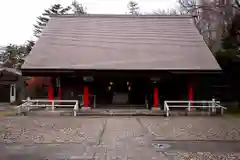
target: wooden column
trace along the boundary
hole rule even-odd
[[[84,107],[88,108],[89,106],[89,90],[88,86],[84,86],[84,97],[83,95],[84,101]]]
[[[62,100],[62,88],[60,86],[58,89],[58,99],[61,100]]]
[[[194,91],[193,87],[192,82],[189,82],[188,89],[188,99],[190,102],[189,101],[189,105],[191,109],[189,109],[189,111],[194,108],[192,107],[193,103],[191,101],[194,101]]]
[[[193,95],[193,88],[190,84],[188,90],[188,97],[189,101],[193,101],[194,100]]]
[[[58,99],[61,100],[62,100],[62,90],[60,80],[60,78],[57,78],[56,83],[57,81],[58,93]],[[61,103],[60,102],[60,104],[61,104]]]
[[[48,88],[48,100],[53,100],[54,98],[54,91],[52,83],[52,78],[49,79]]]
[[[154,91],[153,96],[154,108],[158,108],[159,106],[159,92],[158,88],[155,87],[153,93]]]

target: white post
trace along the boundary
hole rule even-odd
[[[221,115],[223,115],[224,109],[221,105]]]
[[[52,111],[56,110],[55,109],[54,104],[54,100],[52,100]]]
[[[164,101],[164,111],[166,111],[166,101]]]
[[[167,109],[167,113],[166,115],[168,118],[169,114],[169,109]]]
[[[18,109],[18,114],[21,115],[21,112],[22,104],[21,104]]]
[[[212,99],[212,112],[216,112],[215,107],[215,99]]]
[[[76,102],[74,109],[74,116],[78,115],[77,114],[77,106],[76,108],[77,103]]]
[[[16,84],[11,84],[10,87],[10,103],[14,103],[16,100]]]
[[[148,104],[147,95],[145,95],[145,101],[146,107],[148,110]]]
[[[77,116],[77,112],[79,109],[79,102],[77,100],[76,103],[74,107],[74,116]]]
[[[79,111],[79,103],[80,102],[76,101],[76,110]]]
[[[209,105],[208,110],[208,114],[210,117],[211,113],[211,109]]]
[[[38,100],[36,101],[37,107],[39,107],[38,104],[39,106]]]
[[[192,111],[191,110],[190,106],[191,108],[191,102],[189,100],[188,105],[188,112]]]
[[[29,97],[27,97],[26,101],[24,102],[28,104],[27,109],[29,112],[30,110],[30,106],[32,105],[31,98]],[[25,105],[25,107],[26,107],[26,106]]]

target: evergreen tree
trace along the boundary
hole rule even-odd
[[[41,16],[37,17],[37,22],[34,26],[34,37],[35,35],[38,39],[39,38],[44,28],[48,22],[50,18],[49,19],[49,15],[53,15],[54,14],[59,15],[68,13],[68,12],[71,8],[70,6],[64,7],[60,4],[56,4],[54,5],[49,8],[44,10],[43,14]]]
[[[128,4],[129,13],[132,14],[137,14],[135,15],[139,14],[139,10],[138,3],[133,1],[130,1]]]

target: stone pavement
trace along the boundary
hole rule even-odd
[[[169,118],[159,117],[70,117],[2,117],[0,120],[0,151],[1,149],[0,159],[19,160],[24,160],[31,159],[41,160],[45,159],[54,160],[73,159],[78,160],[134,160],[147,160],[152,159],[165,160],[213,160],[224,159],[229,160],[233,159],[236,160],[240,159],[240,119],[235,118],[213,117],[173,117]]]

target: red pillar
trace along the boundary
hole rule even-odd
[[[190,105],[192,105],[191,101],[194,101],[194,93],[192,84],[190,82],[188,90],[188,98],[190,102]],[[193,108],[192,106],[191,108]]]
[[[84,98],[83,96],[84,100],[84,107],[89,107],[89,98],[88,100],[89,96],[89,90],[88,86],[84,86]]]
[[[158,88],[154,88],[154,108],[158,108],[159,106],[159,95]]]
[[[188,90],[189,94],[188,92],[189,101],[193,101],[193,87],[191,86],[189,86],[189,92]]]
[[[53,100],[54,98],[54,92],[52,84],[52,80],[50,77],[48,84],[48,100]]]

